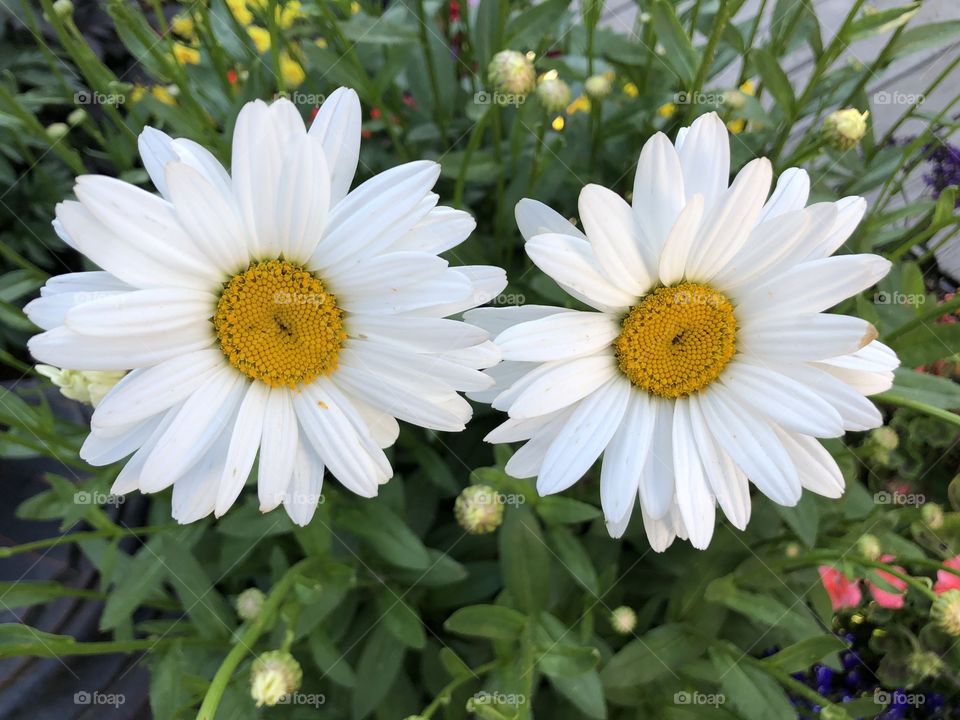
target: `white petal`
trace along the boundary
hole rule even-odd
[[[672,441],[676,488],[676,502],[692,543],[697,549],[705,549],[712,538],[716,515],[714,498],[707,483],[700,457],[700,450],[697,446],[691,420],[689,402],[679,400],[674,407],[674,416]]]
[[[633,211],[636,217],[641,237],[640,249],[647,267],[653,270],[657,268],[661,251],[669,234],[686,202],[683,174],[678,153],[673,145],[663,133],[658,132],[645,143],[640,155],[633,188]]]
[[[271,244],[285,259],[300,263],[306,262],[313,252],[323,232],[327,219],[331,193],[330,176],[323,149],[319,141],[307,135],[290,142],[280,174],[277,198],[275,235]]]
[[[704,201],[701,195],[692,196],[683,209],[665,241],[659,260],[658,271],[660,282],[665,285],[671,285],[681,280],[684,276],[689,260],[691,250],[695,242],[700,226],[704,211]]]
[[[185,399],[197,389],[211,380],[226,364],[223,354],[215,347],[173,357],[152,367],[131,372],[110,390],[95,410],[91,419],[92,429],[103,431],[140,422],[168,409]]]
[[[876,406],[856,390],[831,374],[811,365],[799,364],[784,364],[779,368],[782,373],[791,377],[813,389],[839,412],[844,424],[844,429],[851,431],[864,431],[883,425],[883,418]]]
[[[785,213],[796,211],[804,208],[809,195],[810,183],[809,177],[805,170],[797,168],[787,168],[779,177],[774,191],[764,206],[757,221],[759,225]]]
[[[648,541],[652,549],[656,552],[663,552],[671,545],[677,534],[670,515],[666,515],[659,519],[649,516],[641,507],[643,525],[645,530]]]
[[[701,408],[711,431],[718,443],[746,474],[753,484],[773,501],[786,506],[793,506],[799,501],[801,490],[797,470],[768,422],[760,419],[745,407],[722,384],[714,383],[708,390],[700,394]]]
[[[833,226],[825,239],[810,251],[805,260],[812,260],[829,256],[836,252],[851,235],[863,217],[867,208],[867,204],[864,198],[856,196],[850,196],[833,203],[837,211],[837,215]]]
[[[298,446],[299,426],[293,404],[294,392],[286,388],[271,388],[265,406],[258,469],[258,495],[261,512],[271,511],[283,502],[292,477]]]
[[[637,500],[638,489],[649,451],[656,419],[656,410],[648,394],[630,389],[628,403],[619,426],[604,451],[601,473],[601,504],[605,516],[608,520],[618,520],[628,513]]]
[[[66,313],[64,323],[67,328],[79,334],[107,338],[142,335],[146,328],[150,334],[173,332],[197,326],[209,326],[209,319],[216,311],[217,296],[205,291],[185,289],[158,289],[134,290],[76,305]]]
[[[524,198],[517,203],[515,210],[515,216],[518,227],[524,239],[529,242],[534,236],[544,234],[558,234],[569,235],[582,240],[586,239],[585,235],[568,220],[545,204],[535,200]]]
[[[358,96],[354,90],[349,88],[339,88],[324,100],[309,130],[310,136],[320,141],[322,145],[330,174],[330,202],[333,207],[347,195],[358,165],[361,135],[361,110]]]
[[[816,392],[805,385],[767,367],[760,366],[749,361],[733,361],[724,371],[720,381],[734,395],[765,417],[786,429],[820,437],[840,437],[844,432],[842,419],[837,411]]]
[[[572,312],[560,314],[537,320],[516,325],[500,334],[495,340],[504,359],[519,361],[545,361],[565,359],[591,354],[610,345],[620,333],[620,323],[611,315],[589,312]]]
[[[347,320],[346,328],[349,336],[364,340],[371,340],[421,352],[433,352],[440,353],[469,347],[485,342],[489,336],[486,331],[469,323],[446,319],[397,316],[351,314]]]
[[[778,430],[777,433],[798,469],[803,487],[824,497],[833,498],[841,497],[845,489],[844,478],[835,460],[829,452],[814,438]]]
[[[192,167],[198,172],[211,184],[219,190],[229,192],[231,183],[229,174],[210,152],[193,141],[182,139],[174,139],[165,133],[151,127],[146,127],[138,138],[138,146],[144,166],[158,192],[166,198],[170,199],[166,173],[167,164],[175,162],[182,162]]]
[[[543,234],[534,237],[525,244],[526,251],[531,260],[570,294],[594,308],[606,312],[629,308],[635,300],[635,296],[618,288],[606,278],[588,242],[568,235],[552,234]]]
[[[568,488],[587,472],[606,447],[619,426],[630,396],[631,388],[629,381],[621,376],[612,379],[583,400],[578,406],[548,449],[537,482],[537,492],[542,495],[552,494]]]
[[[611,190],[591,183],[583,188],[579,197],[579,212],[588,239],[593,249],[596,258],[605,275],[619,288],[630,295],[638,296],[647,291],[654,281],[641,255],[636,230],[636,221],[631,208],[623,199]]]
[[[231,507],[240,493],[251,471],[260,443],[270,388],[261,382],[251,382],[240,405],[230,439],[224,468],[219,481],[215,510],[215,516],[220,517]]]
[[[876,338],[878,331],[868,322],[856,317],[833,314],[807,314],[789,317],[767,317],[755,322],[744,322],[737,335],[737,343],[741,352],[769,361],[790,361],[823,360],[831,357],[853,353],[864,347]]]
[[[284,499],[284,506],[289,516],[294,523],[302,527],[310,522],[321,499],[321,495],[324,471],[324,465],[315,455],[305,442],[298,442],[292,478]]]
[[[464,313],[464,320],[485,330],[492,336],[496,336],[515,325],[532,321],[564,313],[577,312],[564,308],[531,304],[523,305],[478,308]]]
[[[442,206],[434,208],[421,220],[391,246],[390,250],[407,250],[437,254],[447,251],[461,244],[476,227],[476,222],[470,214],[464,211]]]
[[[691,425],[702,464],[706,480],[722,510],[734,526],[742,530],[746,528],[751,512],[749,484],[746,476],[736,465],[727,453],[721,449],[710,431],[696,394],[687,399]]]
[[[146,461],[140,476],[140,487],[143,492],[155,492],[168,486],[193,466],[211,447],[234,414],[250,381],[231,367],[225,367],[212,376],[207,383],[197,388],[181,407],[166,433],[159,439]]]
[[[80,457],[93,466],[104,466],[117,461],[129,455],[138,449],[149,439],[160,423],[160,418],[156,417],[134,425],[127,430],[116,435],[103,435],[93,431],[88,435],[79,452]]]
[[[189,353],[209,347],[214,341],[212,327],[191,327],[173,332],[163,332],[112,338],[90,337],[78,334],[65,327],[59,327],[35,336],[28,341],[28,348],[33,356],[42,363],[79,370],[127,370],[155,365],[176,356]]]
[[[674,401],[659,398],[649,397],[650,407],[654,414],[652,433],[639,484],[639,497],[645,514],[656,519],[663,518],[674,504],[675,490],[675,475],[673,461],[673,448],[672,444],[673,428]]]
[[[703,194],[705,211],[708,212],[719,199],[727,186],[729,176],[730,156],[728,134],[723,122],[714,111],[700,116],[693,123],[684,137],[681,144],[677,146],[684,178],[684,188],[688,202],[694,195]]]
[[[589,395],[617,375],[619,371],[612,355],[603,354],[574,359],[569,361],[556,361],[539,366],[543,369],[533,380],[525,384],[524,388],[510,405],[508,411],[511,417],[528,417],[545,414],[569,405]],[[495,407],[499,406],[499,399]]]

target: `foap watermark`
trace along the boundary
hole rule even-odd
[[[75,492],[74,497],[74,504],[81,505],[94,505],[98,506],[111,505],[121,505],[125,503],[125,496],[121,495],[115,495],[95,490],[91,491],[87,490],[80,490]]]
[[[495,492],[477,496],[476,503],[481,504],[515,506],[519,507],[526,503],[526,499],[523,494],[505,493]]]
[[[525,694],[481,691],[472,696],[472,701],[477,704],[484,705],[502,705],[516,707],[520,707],[526,704],[526,698]]]
[[[274,293],[273,300],[274,304],[285,305],[308,305],[321,306],[327,303],[330,299],[327,295],[320,293],[299,293],[293,292],[279,291]]]
[[[687,105],[710,106],[718,107],[724,105],[727,100],[727,93],[723,92],[679,91],[673,95],[673,102],[677,105]]]
[[[920,493],[906,493],[898,490],[890,491],[883,490],[874,494],[874,503],[880,505],[914,506],[915,507],[922,505],[926,502],[925,495]]]
[[[85,106],[95,105],[116,106],[126,104],[126,95],[123,93],[104,93],[99,91],[83,89],[74,93],[74,104]]]
[[[73,699],[75,705],[79,705],[88,706],[92,705],[99,706],[108,706],[118,708],[125,704],[125,695],[120,693],[105,693],[98,691],[89,692],[87,691],[80,691],[74,694]]]
[[[675,705],[707,705],[717,707],[725,703],[725,695],[721,693],[705,693],[696,691],[692,692],[686,691],[679,691],[674,694],[673,700]]]
[[[926,701],[926,696],[922,693],[907,693],[902,690],[898,689],[891,692],[880,688],[875,688],[874,692],[873,699],[876,704],[885,706],[894,705],[900,707],[905,706],[921,707]]]
[[[325,695],[320,693],[305,693],[296,691],[282,697],[277,703],[279,705],[294,705],[314,707],[316,709],[325,704]]]
[[[474,103],[478,105],[486,105],[495,104],[503,106],[518,106],[524,104],[527,96],[522,94],[504,93],[497,91],[490,92],[490,91],[481,90],[474,94]]]
[[[921,93],[907,93],[896,91],[882,90],[873,94],[873,105],[921,105],[926,102],[926,96]]]
[[[282,99],[286,99],[299,106],[307,106],[316,107],[322,105],[326,99],[326,95],[322,93],[307,93],[296,90],[291,92],[285,91],[279,92],[274,95],[274,100]]]
[[[904,293],[897,291],[890,292],[884,291],[874,294],[874,301],[876,304],[889,305],[903,305],[918,306],[926,303],[926,295],[918,293]]]

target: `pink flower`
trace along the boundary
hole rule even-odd
[[[940,594],[953,589],[960,589],[960,576],[943,570],[937,570],[937,579],[934,585],[933,589],[935,593]],[[956,570],[960,570],[960,555],[945,561],[942,565]]]
[[[896,588],[898,592],[890,592],[872,583],[868,579],[866,582],[874,599],[881,607],[889,609],[899,609],[903,607],[907,582],[885,571],[879,570],[876,574],[889,585]],[[881,562],[889,563],[894,560],[895,556],[887,554],[880,557]],[[901,566],[892,566],[901,573],[907,572]]]
[[[824,587],[830,598],[834,612],[848,607],[852,608],[860,605],[862,594],[858,581],[848,579],[842,571],[829,566],[820,566],[818,570]]]

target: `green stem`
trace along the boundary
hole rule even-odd
[[[151,651],[175,643],[208,646],[217,646],[219,643],[199,638],[180,637],[167,639],[147,638],[123,641],[79,642],[57,642],[46,645],[33,643],[4,645],[0,650],[0,658],[6,658],[26,656],[47,658],[88,655],[97,655]]]
[[[418,716],[424,720],[429,720],[439,709],[447,704],[451,696],[460,686],[485,674],[496,668],[499,664],[499,661],[492,661],[471,670],[471,674],[462,676],[454,679],[441,689],[437,695],[431,702]]]
[[[307,558],[292,566],[271,591],[256,619],[251,622],[222,662],[213,679],[205,695],[196,720],[213,720],[227,686],[234,672],[246,655],[272,623],[275,615],[290,589],[306,567],[316,561],[316,558]]]
[[[473,155],[479,146],[483,136],[485,127],[494,109],[488,108],[476,123],[472,131],[467,145],[456,181],[453,202],[454,207],[463,209],[463,197],[465,189],[466,175]]]
[[[872,396],[877,401],[911,409],[916,410],[954,425],[960,427],[960,415],[929,405],[925,403],[900,396],[891,391]]]
[[[438,79],[432,51],[428,35],[427,17],[424,0],[417,0],[417,9],[419,24],[420,41],[422,46],[430,84],[434,100],[434,111],[435,119],[440,130],[443,146],[447,147],[447,132],[444,108],[440,96]],[[463,10],[468,13],[469,8]]]
[[[752,665],[770,676],[794,694],[802,697],[823,708],[836,705],[831,700],[821,695],[807,685],[795,679],[788,674],[770,663],[762,661],[747,655],[742,660]]]
[[[721,5],[714,19],[713,27],[702,55],[701,61],[690,89],[690,97],[692,101],[701,92],[706,81],[713,62],[714,56],[724,31],[731,18],[733,4],[728,0],[721,0]],[[692,121],[697,105],[696,101],[691,103],[687,111],[688,121]]]
[[[58,537],[39,540],[18,545],[0,548],[0,560],[22,553],[45,549],[50,547],[93,539],[109,538],[131,536],[141,536],[174,529],[181,526],[173,523],[161,525],[132,528],[120,527],[105,528],[100,530],[84,531],[62,535]]]

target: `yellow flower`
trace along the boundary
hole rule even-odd
[[[565,125],[565,121],[562,116],[558,116],[552,121],[551,125],[554,130],[558,132],[562,131]]]
[[[136,84],[133,88],[130,94],[130,100],[132,103],[136,103],[140,101],[143,97],[146,91],[143,85]]]
[[[639,96],[639,91],[636,85],[632,82],[627,82],[623,87],[624,92],[628,97],[635,98]]]
[[[189,64],[194,65],[200,63],[200,52],[196,49],[180,43],[174,43],[174,56],[177,62],[181,64]]]
[[[745,82],[740,85],[739,90],[745,94],[749,96],[754,96],[756,91],[755,85],[753,81],[748,78]]]
[[[258,26],[250,26],[247,30],[249,36],[253,42],[258,52],[262,54],[268,51],[271,45],[271,38],[268,30]]]
[[[314,42],[317,47],[324,49],[328,47],[328,41],[324,38],[317,38]]]
[[[170,91],[174,86],[166,87],[157,85],[151,88],[151,95],[160,102],[174,107],[177,103],[174,93]]]
[[[171,25],[173,32],[180,36],[191,40],[195,34],[195,28],[193,19],[190,15],[178,14],[171,20]]]
[[[237,22],[246,26],[253,22],[253,15],[248,6],[246,0],[226,0],[227,5]]]
[[[824,119],[823,131],[829,144],[837,150],[846,151],[856,146],[866,133],[869,110],[861,113],[853,107],[833,112]]]
[[[734,134],[738,134],[742,133],[746,125],[746,121],[743,119],[736,119],[727,122],[726,126],[730,132]]]
[[[290,0],[281,8],[277,6],[277,21],[279,26],[283,29],[287,29],[293,25],[296,21],[304,16],[302,9],[301,3],[296,0]]]
[[[674,102],[667,102],[659,107],[657,111],[659,116],[665,119],[669,119],[673,117],[676,113],[677,108]]]
[[[359,12],[361,8],[360,3],[355,0],[351,3],[350,7],[351,11],[351,14],[355,14]]]
[[[589,112],[591,107],[589,98],[585,95],[580,95],[571,103],[567,107],[566,111],[568,115],[572,115],[578,112]]]
[[[281,76],[285,84],[289,87],[297,87],[302,84],[306,77],[305,73],[299,62],[292,58],[287,52],[283,52],[280,56],[280,70]]]

